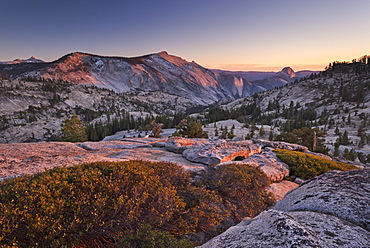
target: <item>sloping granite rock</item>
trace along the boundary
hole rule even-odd
[[[261,148],[270,147],[274,149],[282,149],[298,151],[304,151],[308,150],[308,148],[304,146],[285,142],[275,141],[271,141],[259,139],[252,139],[252,140],[254,143],[259,145],[263,147]]]
[[[283,200],[277,203],[274,209],[284,211],[312,211],[330,214],[349,221],[370,231],[370,168],[347,171],[346,172],[338,171],[330,171],[312,179],[307,181],[294,190],[290,191]]]
[[[263,152],[258,154],[254,154],[252,155],[248,158],[243,161],[252,166],[259,167],[273,182],[277,182],[282,180],[287,176],[288,176],[290,172],[289,170],[289,166],[281,161],[276,155],[274,152],[269,151],[267,152]]]
[[[276,200],[277,201],[278,201],[282,200],[287,193],[292,190],[298,187],[299,185],[297,183],[285,180],[283,180],[283,181],[275,183],[273,183],[267,187],[267,191],[271,192],[274,196]]]
[[[165,142],[165,146],[167,150],[180,154],[182,154],[184,150],[185,150],[191,146],[192,146],[196,143],[194,141],[186,138],[178,137],[171,137]]]
[[[265,152],[252,154],[251,156],[247,158],[242,161],[230,161],[221,163],[220,165],[223,165],[233,163],[242,164],[252,166],[258,168],[260,168],[269,178],[272,182],[278,182],[282,180],[287,176],[288,176],[290,172],[289,170],[289,166],[282,162],[281,162],[279,158],[277,158],[275,153],[270,151],[266,152],[265,150]]]
[[[243,159],[248,157],[255,153],[261,153],[261,147],[248,140],[240,141],[236,141],[226,142],[224,140],[214,144],[209,143],[205,144],[198,144],[194,145],[183,151],[183,156],[190,161],[195,162],[202,163],[207,165],[218,164],[224,162],[233,160],[238,157]]]
[[[236,247],[324,247],[330,248],[335,247],[361,248],[370,246],[370,169],[361,169],[344,172],[340,171],[330,171],[306,182],[290,192],[270,210],[262,213],[253,219],[246,218],[238,225],[230,228],[225,232],[199,247],[204,248],[216,247],[220,248],[227,247],[231,248]]]
[[[221,247],[236,248],[247,247],[254,248],[258,247],[265,248],[283,248],[298,247],[302,248],[309,247],[369,247],[370,241],[370,233],[362,228],[354,225],[351,223],[340,219],[336,217],[320,213],[310,212],[295,212],[287,213],[275,210],[269,210],[262,213],[253,219],[246,219],[236,226],[230,228],[225,232],[199,247],[202,248],[217,248]]]

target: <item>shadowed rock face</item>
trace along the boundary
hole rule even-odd
[[[238,225],[230,228],[225,232],[200,247],[202,248],[219,247],[330,247],[370,247],[370,234],[369,229],[370,225],[370,169],[360,169],[345,172],[331,171],[306,182],[297,188],[289,192],[283,200],[279,201],[273,209],[262,213],[253,219],[246,219]]]

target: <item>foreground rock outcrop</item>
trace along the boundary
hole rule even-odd
[[[268,247],[274,248],[293,247],[369,247],[370,239],[369,232],[359,227],[338,218],[319,213],[305,211],[288,213],[275,210],[270,210],[262,213],[253,219],[246,219],[236,226],[228,229],[227,231],[201,246],[201,248],[215,248],[226,247],[231,248],[248,247],[252,248],[259,247],[263,248]]]
[[[198,144],[194,145],[183,151],[183,156],[190,161],[194,162],[201,163],[208,165],[215,165],[223,162],[235,160],[237,158],[244,159],[250,157],[252,154],[261,152],[261,147],[248,140],[240,141],[236,141],[226,142],[225,140],[221,140],[216,143],[208,143]]]
[[[277,157],[275,153],[267,149],[266,150],[268,151],[262,151],[264,152],[254,154],[248,158],[243,161],[248,165],[250,165],[256,167],[260,167],[261,170],[269,177],[271,181],[276,182],[278,182],[282,180],[289,175],[290,171],[288,165],[280,161],[281,160]]]
[[[299,187],[289,192],[285,198],[277,203],[273,209],[264,212],[252,219],[245,219],[239,225],[230,228],[225,232],[206,243],[200,248],[221,247],[290,247],[370,247],[370,169],[361,169],[344,172],[331,171],[306,182]]]
[[[167,150],[180,154],[181,154],[188,148],[194,145],[195,143],[193,140],[185,138],[179,137],[171,137],[165,142],[165,146]]]
[[[287,194],[283,200],[277,203],[274,209],[287,212],[298,211],[313,211],[335,216],[342,219],[349,221],[370,231],[370,169],[365,169],[361,170],[353,170],[344,172],[340,171],[330,171],[304,183],[296,190],[294,190]]]

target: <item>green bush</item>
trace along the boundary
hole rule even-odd
[[[176,239],[168,232],[154,230],[153,231],[149,225],[145,225],[136,230],[124,232],[121,237],[115,246],[122,248],[133,248],[131,247],[140,248],[153,248],[151,247],[160,248],[168,248],[172,247],[177,248],[187,248],[194,247],[188,241],[184,239],[179,239],[181,240]]]
[[[205,179],[192,179],[190,174],[175,164],[164,162],[155,163],[142,161],[127,161],[117,163],[99,162],[71,167],[60,167],[41,173],[15,178],[0,183],[0,247],[31,247],[35,246],[46,247],[112,247],[116,244],[132,242],[132,247],[184,247],[188,245],[185,241],[176,239],[193,233],[204,232],[215,229],[222,221],[232,218],[240,219],[246,216],[252,216],[271,204],[271,199],[263,190],[269,183],[263,173],[254,168],[235,165],[220,167],[200,173]],[[153,246],[137,245],[144,236],[152,242]],[[209,180],[216,179],[214,183]]]
[[[277,155],[282,161],[290,166],[291,175],[304,179],[310,179],[326,172],[330,170],[340,170],[345,171],[354,169],[358,169],[356,166],[340,162],[336,162],[319,156],[314,155],[296,151],[285,150],[281,149],[274,150]]]

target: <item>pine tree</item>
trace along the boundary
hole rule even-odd
[[[338,126],[336,126],[336,128],[334,132],[336,135],[340,135],[340,132]]]
[[[228,129],[226,125],[222,130],[221,128],[222,132],[220,136],[219,137],[219,138],[224,139],[226,139],[228,134]]]
[[[352,148],[349,153],[349,158],[352,162],[353,161],[356,159],[357,155],[356,156],[356,151]]]
[[[228,139],[231,139],[235,137],[236,135],[234,133],[234,129],[231,129],[230,133],[229,131],[227,135]]]
[[[263,125],[262,125],[259,131],[259,135],[261,136],[265,135],[265,133]]]
[[[269,140],[272,141],[274,140],[274,135],[272,131],[270,131],[269,136]]]
[[[75,114],[69,119],[65,119],[63,122],[61,130],[63,135],[62,140],[68,142],[83,142],[87,140],[86,129],[85,131],[86,127],[84,126],[83,126],[82,122],[76,114]]]
[[[348,145],[349,143],[348,133],[347,130],[345,130],[342,137],[341,144],[344,145]]]
[[[350,160],[350,156],[348,148],[345,148],[344,152],[343,153],[343,157],[349,160]]]
[[[335,146],[333,156],[336,157],[340,156],[339,155],[339,149],[340,148],[336,147]]]

